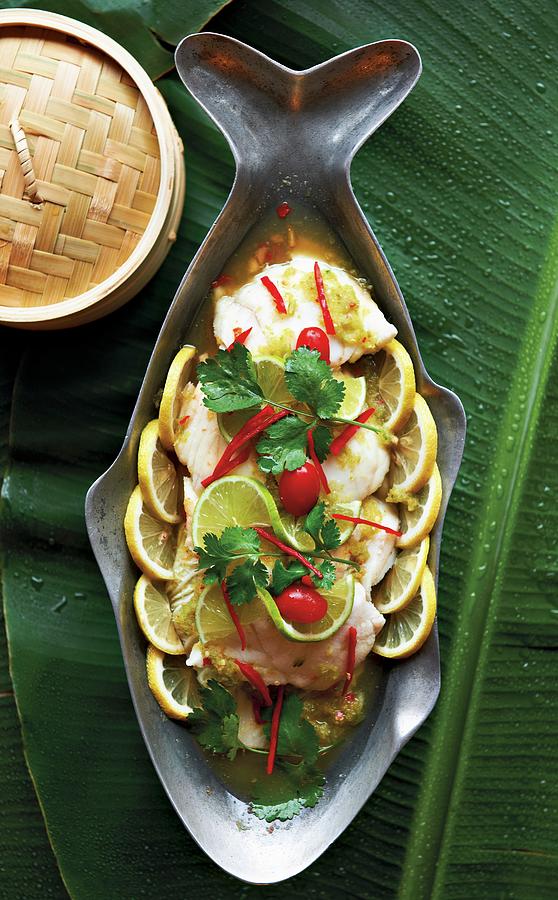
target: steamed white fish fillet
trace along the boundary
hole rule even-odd
[[[396,536],[369,526],[357,525],[348,541],[334,552],[339,556],[352,559],[360,564],[360,570],[354,574],[362,585],[368,598],[370,596],[371,588],[379,582],[395,562],[396,552],[395,546]],[[372,496],[363,503],[360,514],[361,517],[384,525],[395,530],[399,529],[398,505],[386,503]],[[337,578],[342,576],[344,567],[338,566]]]
[[[360,428],[337,457],[329,454],[323,466],[331,491],[339,501],[363,500],[377,490],[382,483],[390,467],[390,453],[381,439],[375,432]]]
[[[234,340],[235,332],[252,329],[244,344],[255,355],[267,355],[284,356],[294,349],[300,330],[310,326],[324,326],[314,279],[314,258],[298,254],[289,262],[269,266],[232,294],[222,296],[217,300],[214,321],[214,330],[217,341],[221,347],[228,347]],[[363,354],[376,352],[397,334],[395,327],[388,322],[363,284],[342,269],[319,260],[324,282],[326,298],[335,325],[336,335],[330,337],[331,366],[337,367],[347,362],[356,362]],[[279,314],[272,297],[260,280],[264,275],[271,279],[284,298],[289,314]]]
[[[188,416],[188,420],[180,430],[174,445],[175,451],[181,463],[186,466],[191,477],[191,487],[198,496],[203,490],[202,481],[212,473],[227,444],[220,432],[216,413],[208,409],[203,403],[203,394],[200,386],[189,383],[184,389],[179,419]],[[255,454],[253,452],[246,462],[238,466],[231,474],[246,475],[261,478],[262,474],[257,465]]]
[[[237,658],[254,666],[268,685],[290,684],[303,689],[325,690],[344,677],[347,659],[348,629],[353,625],[357,630],[356,665],[363,661],[372,649],[376,635],[384,625],[384,618],[366,596],[364,587],[356,581],[353,609],[347,621],[336,633],[326,640],[312,643],[290,641],[279,632],[267,614],[252,624],[244,627],[248,649],[242,651],[236,633],[219,642],[210,642],[206,649],[211,657],[212,647],[225,657],[232,659]],[[186,663],[199,667],[203,666],[203,655],[200,644],[196,644]]]
[[[268,741],[264,733],[263,726],[256,722],[254,717],[253,706],[250,699],[242,689],[237,689],[234,694],[237,704],[237,713],[239,717],[239,722],[238,737],[244,746],[254,749],[265,749],[268,745]]]

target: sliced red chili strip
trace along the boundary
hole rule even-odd
[[[211,283],[213,288],[215,288],[223,285],[232,282],[233,280],[231,276],[224,273],[222,273]]]
[[[269,690],[262,677],[256,669],[251,665],[236,658],[234,662],[245,677],[260,694],[266,706],[271,706],[272,702]]]
[[[343,695],[347,692],[353,678],[356,658],[357,630],[353,625],[348,630],[348,643],[347,656],[346,677],[343,689]]]
[[[327,304],[322,275],[319,264],[316,260],[314,264],[314,274],[318,297],[319,302],[322,310],[322,314],[326,332],[327,334],[332,335],[336,334],[334,324]]]
[[[313,436],[313,429],[309,429],[308,434],[308,448],[310,457],[318,473],[321,485],[326,494],[331,493],[326,474],[316,454]]]
[[[284,685],[280,685],[278,689],[275,705],[273,709],[270,736],[270,744],[267,761],[266,771],[268,775],[273,773],[274,766],[277,749],[281,712],[283,703],[284,691]]]
[[[284,219],[292,210],[288,203],[284,201],[276,208],[276,212],[279,218]]]
[[[282,314],[287,314],[287,309],[283,298],[278,288],[267,275],[260,278],[261,282],[268,291],[274,300],[277,311]]]
[[[240,329],[235,328],[233,331],[234,335],[234,339],[228,347],[226,348],[229,353],[236,342],[244,345],[252,329],[252,326],[244,331],[240,331]]]
[[[231,618],[234,624],[240,640],[242,650],[246,650],[246,638],[245,633],[236,611],[230,601],[225,579],[221,584],[221,588],[224,601],[226,605]]]
[[[232,471],[247,460],[251,451],[249,443],[239,450],[237,454],[231,459],[227,460],[221,464],[218,463],[213,473],[202,480],[202,486],[207,487],[216,480],[231,472]]]
[[[190,418],[190,416],[189,415],[185,415],[185,416],[178,420],[178,424],[181,426],[185,424]]]
[[[402,536],[402,532],[372,521],[360,517],[356,517],[339,514],[332,514],[332,518],[353,522],[357,525],[360,524],[374,527],[381,530],[398,537]]]
[[[263,725],[264,721],[261,715],[261,702],[257,697],[253,696],[252,701],[253,714],[255,722],[259,725]]]
[[[312,563],[297,551],[281,542],[278,538],[268,532],[263,528],[254,526],[254,530],[263,538],[279,548],[282,552],[295,558],[320,578],[323,578],[323,573],[318,570]]]
[[[329,451],[335,456],[339,455],[346,445],[359,430],[359,425],[349,425],[333,440]],[[369,408],[361,413],[356,419],[357,422],[365,423],[375,412],[375,408]]]

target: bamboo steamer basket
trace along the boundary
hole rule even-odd
[[[163,99],[144,70],[129,53],[103,33],[67,17],[39,10],[16,9],[0,11],[0,324],[29,329],[51,329],[79,325],[109,313],[133,297],[156,272],[175,239],[184,203],[185,176],[182,145]]]

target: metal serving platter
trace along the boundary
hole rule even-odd
[[[438,462],[445,491],[439,518],[431,537],[431,564],[436,572],[444,514],[462,456],[465,433],[465,415],[457,395],[430,380],[421,359],[410,317],[393,273],[354,196],[349,179],[350,163],[357,149],[400,104],[418,80],[422,66],[416,49],[406,41],[388,40],[360,47],[303,72],[291,71],[236,40],[218,34],[204,33],[186,37],[176,51],[177,67],[184,84],[227,137],[237,165],[236,177],[228,201],[186,272],[164,322],[147,369],[122,449],[110,469],[92,485],[86,499],[86,518],[90,540],[114,607],[130,689],[140,726],[157,773],[180,818],[200,846],[223,869],[248,882],[271,883],[294,876],[315,860],[345,829],[375,789],[395,756],[433,709],[440,689],[438,636],[435,627],[425,646],[407,661],[383,665],[379,690],[366,718],[328,770],[325,796],[314,809],[272,829],[249,813],[246,804],[227,789],[216,776],[186,728],[165,717],[150,692],[145,675],[145,643],[135,620],[131,594],[138,574],[127,550],[122,523],[129,496],[136,483],[137,448],[141,431],[154,412],[154,398],[164,382],[168,368],[215,277],[264,211],[284,200],[314,205],[341,238],[360,271],[372,282],[379,305],[398,330],[398,336],[413,358],[418,390],[426,397],[437,424],[439,436]]]

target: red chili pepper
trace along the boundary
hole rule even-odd
[[[241,672],[257,691],[261,696],[266,706],[271,706],[272,702],[269,690],[262,677],[254,667],[248,663],[235,659],[234,661]]]
[[[285,553],[295,558],[320,578],[323,578],[323,573],[321,572],[301,554],[292,548],[284,544],[278,539],[262,528],[254,526],[254,530],[263,538],[271,543]]]
[[[239,450],[237,454],[232,458],[223,462],[219,461],[214,471],[201,482],[203,487],[207,487],[219,478],[224,476],[232,471],[247,460],[251,451],[251,446],[247,444]]]
[[[278,691],[276,700],[272,715],[270,738],[270,745],[268,755],[266,771],[268,775],[272,775],[274,766],[277,748],[280,720],[284,694],[284,685],[280,685]]]
[[[283,297],[277,287],[267,275],[260,278],[261,282],[271,295],[274,300],[277,311],[282,314],[287,314],[287,311]]]
[[[263,725],[264,721],[261,716],[261,702],[257,697],[253,696],[252,701],[253,714],[255,722],[259,725]]]
[[[358,425],[349,425],[334,439],[330,447],[330,452],[335,456],[339,455],[346,445],[359,430]],[[356,420],[358,422],[364,423],[372,416],[375,411],[375,408],[369,408],[359,415]]]
[[[204,657],[202,661],[203,668],[204,667],[206,667],[211,666],[212,662],[210,657]]]
[[[232,282],[233,280],[231,276],[223,273],[211,283],[213,288],[215,288],[223,285]]]
[[[236,328],[233,331],[234,335],[234,339],[230,345],[226,348],[229,353],[233,347],[235,343],[245,344],[246,341],[252,329],[252,325],[251,327],[244,331],[240,331],[240,329]]]
[[[318,300],[322,310],[322,314],[326,332],[327,334],[332,335],[336,334],[334,324],[328,307],[324,289],[323,279],[319,264],[316,260],[314,264],[314,275],[318,296]]]
[[[332,514],[332,518],[339,519],[352,522],[358,525],[360,524],[374,527],[381,530],[398,537],[402,536],[402,532],[372,521],[363,518],[344,515],[342,514]]]
[[[181,426],[185,424],[190,418],[190,417],[191,416],[187,415],[178,420],[178,424]]]
[[[355,665],[357,637],[357,629],[352,625],[348,630],[348,647],[347,656],[346,679],[343,688],[343,694],[346,693],[352,681]]]
[[[308,434],[308,448],[310,457],[318,473],[321,484],[326,494],[331,493],[326,474],[316,454],[313,436],[313,429],[309,429]]]
[[[345,701],[351,703],[356,699],[356,695],[352,692],[350,692],[345,695]]]
[[[283,201],[276,209],[277,214],[280,219],[284,219],[292,210],[286,201]]]
[[[231,618],[234,624],[240,640],[242,650],[246,650],[246,638],[244,630],[237,614],[230,600],[226,584],[226,580],[223,580],[221,584],[221,588],[224,601],[226,605]]]

